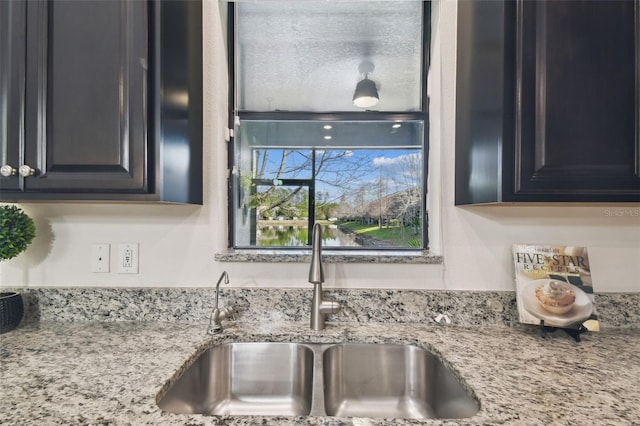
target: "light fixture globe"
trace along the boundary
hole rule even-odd
[[[379,101],[379,97],[376,85],[374,81],[368,79],[365,74],[365,78],[358,83],[353,97],[353,104],[358,107],[363,108],[369,108],[377,105]]]

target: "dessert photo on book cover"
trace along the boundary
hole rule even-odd
[[[520,322],[531,324],[541,324],[542,320],[545,326],[576,329],[583,325],[588,331],[597,331],[599,328],[595,306],[590,266],[586,247],[547,245],[513,244],[512,249],[515,271],[516,297]]]

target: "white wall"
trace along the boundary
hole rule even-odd
[[[14,259],[0,264],[0,286],[98,286],[102,287],[155,286],[212,286],[223,270],[228,270],[233,286],[306,287],[307,266],[303,264],[235,264],[214,262],[214,253],[226,247],[225,143],[223,137],[226,120],[227,81],[224,36],[217,2],[204,2],[205,98],[205,201],[204,206],[54,203],[20,204],[36,221],[39,235],[27,252]],[[434,289],[441,288],[473,290],[514,290],[509,246],[515,242],[577,245],[589,247],[595,290],[601,292],[640,291],[640,206],[623,204],[500,206],[454,207],[455,24],[456,4],[451,0],[443,0],[436,24],[441,51],[434,51],[434,67],[442,63],[441,82],[429,90],[436,114],[432,117],[430,194],[440,194],[429,199],[430,217],[442,225],[432,229],[431,240],[436,250],[444,255],[445,265],[328,264],[325,268],[326,287],[417,288]],[[140,273],[135,275],[117,274],[114,265],[118,242],[140,242]],[[90,273],[90,247],[97,242],[112,243],[112,273]]]

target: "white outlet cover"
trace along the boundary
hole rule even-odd
[[[118,250],[118,259],[117,263],[118,267],[118,273],[131,274],[135,274],[139,273],[139,243],[120,243]]]

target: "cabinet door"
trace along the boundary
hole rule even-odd
[[[640,14],[637,1],[595,0],[573,0],[569,1],[519,1],[517,11],[515,72],[516,78],[515,163],[515,197],[545,194],[545,200],[565,201],[640,201],[640,55]]]
[[[147,3],[142,1],[84,0],[56,0],[50,1],[27,2],[27,26],[25,163],[35,169],[34,176],[24,178],[24,191],[49,193],[60,192],[94,192],[143,193],[147,191],[147,132],[146,85],[148,50],[148,26]]]
[[[24,118],[24,98],[25,46],[26,2],[0,1],[0,165],[3,169],[0,175],[0,192],[20,190],[21,180],[17,172],[22,163],[21,159],[24,134],[23,130]]]

